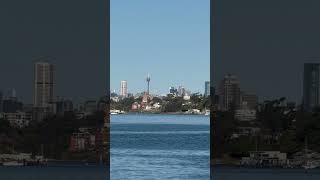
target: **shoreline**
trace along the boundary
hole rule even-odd
[[[202,114],[192,113],[176,112],[127,112],[123,113],[111,114],[112,115],[118,115],[133,114],[152,114],[167,115],[196,115],[207,116],[211,116],[209,115]]]

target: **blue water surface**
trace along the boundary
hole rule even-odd
[[[175,115],[135,114],[127,114],[125,115],[115,115],[111,116],[111,179],[114,180],[126,179],[131,180],[143,180],[190,179],[208,180],[210,176],[209,156],[210,140],[209,136],[210,132],[209,121],[209,116],[191,115]]]

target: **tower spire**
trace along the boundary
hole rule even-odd
[[[147,83],[147,93],[149,96],[150,88],[150,82],[151,79],[150,76],[149,72],[146,79]]]

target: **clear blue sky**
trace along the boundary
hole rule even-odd
[[[128,80],[128,91],[134,93],[141,92],[146,89],[145,77],[149,71],[151,76],[150,91],[158,94],[167,93],[170,86],[177,86],[181,84],[193,92],[204,92],[204,81],[209,80],[210,76],[210,50],[210,13],[209,0],[111,0],[111,82],[111,90],[115,89],[118,93],[121,80]]]

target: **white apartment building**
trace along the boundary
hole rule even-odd
[[[120,82],[120,96],[123,97],[127,97],[128,93],[127,88],[127,81],[123,80]]]

